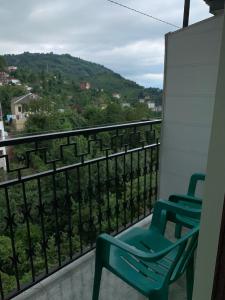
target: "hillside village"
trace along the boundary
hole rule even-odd
[[[131,121],[137,118],[142,119],[159,116],[161,112],[161,101],[157,100],[134,83],[132,83],[129,91],[126,95],[121,92],[121,87],[113,89],[106,89],[106,84],[103,82],[102,86],[98,85],[90,78],[90,81],[86,80],[72,80],[58,71],[53,72],[50,68],[50,64],[45,65],[47,69],[38,71],[35,66],[33,68],[27,68],[18,61],[18,65],[9,65],[10,60],[7,56],[2,59],[2,67],[0,63],[0,90],[1,114],[2,118],[1,123],[1,137],[4,138],[5,134],[4,126],[10,135],[14,135],[25,131],[32,132],[54,129],[55,118],[61,119],[61,124],[67,123],[68,114],[74,113],[77,121],[69,126],[70,129],[84,125],[96,125],[106,123],[113,123],[121,121]],[[54,118],[53,124],[42,128],[42,126],[33,126],[37,118],[41,114],[50,120],[53,114]],[[127,86],[126,80],[122,79]],[[107,69],[107,74],[111,74]],[[135,87],[135,92],[131,92]],[[57,128],[61,126],[58,123]],[[111,73],[116,77],[118,76]],[[138,93],[137,88],[140,90]]]

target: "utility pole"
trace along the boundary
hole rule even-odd
[[[190,6],[190,0],[185,0],[184,7],[183,23],[183,28],[188,27],[189,23]]]

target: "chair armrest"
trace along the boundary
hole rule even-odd
[[[97,239],[97,248],[100,247],[103,252],[108,250],[108,247],[112,245],[133,255],[136,257],[145,261],[155,261],[159,260],[176,248],[182,245],[190,236],[195,235],[197,236],[199,230],[199,226],[197,226],[193,229],[183,237],[181,238],[170,246],[160,251],[154,253],[150,253],[140,250],[135,247],[128,244],[122,241],[107,234],[101,234]]]
[[[153,219],[154,221],[154,216],[156,216],[156,218],[160,217],[161,213],[161,211],[165,210],[168,212],[169,212],[185,216],[185,217],[200,218],[201,214],[201,208],[196,208],[184,207],[178,204],[171,201],[161,199],[157,201],[154,207],[154,212]]]
[[[170,195],[168,200],[173,202],[178,203],[180,201],[186,202],[189,203],[197,204],[201,205],[202,204],[202,200],[201,199],[194,196],[178,194],[172,194],[174,195]]]
[[[142,259],[150,257],[149,256],[149,254],[147,252],[140,250],[135,247],[128,244],[122,241],[117,238],[111,236],[111,235],[104,233],[100,235],[99,235],[97,239],[97,248],[98,246],[103,247],[107,247],[108,245],[112,245],[133,255],[139,258],[143,258]],[[151,254],[150,255],[151,257]]]

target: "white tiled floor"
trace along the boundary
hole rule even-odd
[[[19,296],[14,299],[16,300],[91,300],[92,294],[92,289],[94,273],[94,265],[95,253],[92,252],[57,272],[45,280],[42,281]],[[145,300],[146,298],[132,288],[108,271],[104,270],[103,273],[101,285],[100,300]],[[183,278],[172,285],[171,284],[169,300],[186,300],[185,289],[185,278]],[[170,227],[170,232],[173,232]]]

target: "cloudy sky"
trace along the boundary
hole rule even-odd
[[[118,6],[104,0],[0,0],[0,53],[21,53],[25,51],[36,52],[43,52],[66,53],[99,63],[144,86],[162,86],[164,50],[164,34],[177,28],[161,23]],[[180,26],[182,25],[183,4],[184,0],[117,0],[121,3]],[[207,6],[203,0],[191,0],[191,23],[210,17]]]

